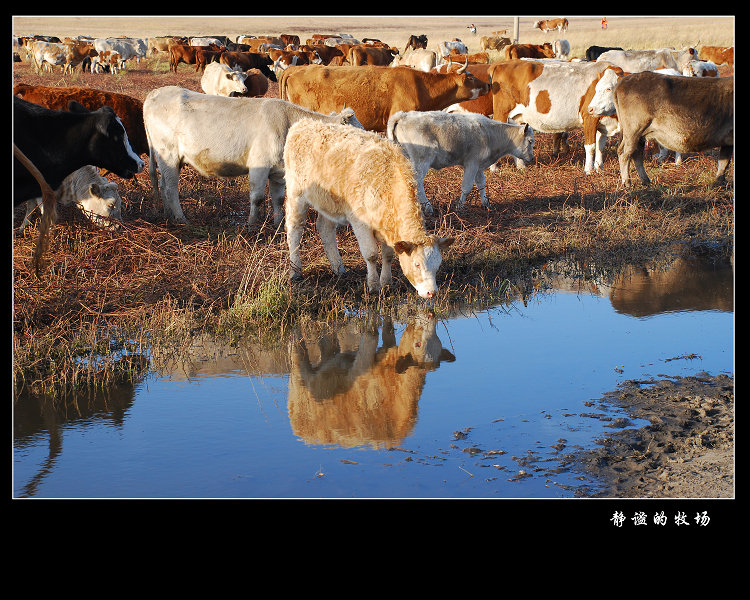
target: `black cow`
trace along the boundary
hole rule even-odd
[[[619,47],[605,47],[593,45],[586,49],[586,61],[596,61],[599,56],[603,53],[610,50],[624,50]]]
[[[69,103],[69,111],[50,110],[14,96],[14,139],[14,143],[37,168],[52,189],[59,188],[64,178],[81,167],[91,165],[106,169],[123,178],[130,178],[143,169],[144,163],[133,151],[128,142],[124,127],[112,108],[107,105],[91,113],[75,100]],[[14,155],[14,206],[42,195],[39,183]]]
[[[230,52],[223,52],[219,58],[219,62],[233,68],[238,65],[244,71],[254,68],[258,69],[271,81],[277,81],[276,74],[269,68],[273,63],[272,59],[266,55],[254,52]]]
[[[410,48],[413,49],[427,48],[428,39],[425,34],[418,35],[420,36],[411,35],[404,50],[404,55]]]

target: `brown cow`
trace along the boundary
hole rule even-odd
[[[543,44],[512,44],[504,49],[506,60],[525,58],[555,58],[555,52],[551,43],[547,42]]]
[[[123,94],[81,87],[58,87],[36,86],[21,83],[14,85],[13,94],[25,100],[49,109],[58,110],[68,110],[68,103],[73,99],[92,112],[104,106],[110,106],[121,121],[126,131],[132,148],[138,154],[148,153],[148,145],[144,126],[142,102],[135,98]]]
[[[252,68],[247,70],[247,76],[244,82],[247,89],[245,93],[239,96],[252,97],[262,97],[267,93],[269,85],[268,78],[258,69]]]
[[[315,51],[322,60],[322,65],[329,65],[334,58],[339,57],[343,60],[345,57],[343,52],[337,48],[323,44],[308,44],[300,46],[299,50],[308,52]]]
[[[712,62],[718,66],[725,63],[733,67],[734,63],[734,47],[710,46],[702,46],[699,51],[699,60]]]
[[[362,45],[354,46],[350,49],[348,56],[349,63],[353,66],[369,65],[380,66],[388,66],[399,52],[390,48],[377,47],[373,47]]]
[[[487,93],[489,89],[488,83],[480,80],[464,68],[454,73],[444,74],[419,71],[408,67],[354,66],[329,67],[318,65],[310,65],[302,67],[290,67],[281,75],[279,88],[282,98],[323,114],[340,111],[344,106],[353,108],[358,119],[365,129],[376,131],[385,131],[389,117],[398,110],[440,110],[454,103],[474,98]]]

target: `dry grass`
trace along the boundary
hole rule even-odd
[[[40,279],[31,270],[31,257],[38,230],[34,225],[13,239],[14,382],[17,392],[23,389],[55,395],[77,388],[102,386],[119,378],[133,378],[149,364],[144,358],[153,346],[178,346],[193,332],[207,328],[230,337],[249,335],[272,340],[286,329],[306,323],[331,323],[348,315],[416,307],[419,302],[395,263],[393,288],[374,296],[366,293],[365,267],[350,229],[339,230],[339,243],[349,276],[337,279],[331,272],[310,217],[303,243],[304,282],[292,286],[288,283],[286,237],[267,222],[254,232],[244,229],[247,212],[247,180],[203,179],[187,166],[180,176],[180,198],[191,226],[172,226],[164,222],[160,202],[154,202],[147,171],[130,180],[111,179],[118,182],[123,200],[124,228],[112,233],[93,228],[74,209],[60,211]],[[500,301],[546,261],[567,257],[577,263],[611,271],[626,262],[646,261],[667,243],[710,244],[731,254],[734,234],[733,190],[712,186],[716,163],[715,152],[691,156],[680,166],[647,166],[654,184],[647,189],[637,184],[631,191],[620,190],[614,140],[608,144],[603,173],[585,176],[581,133],[572,134],[570,154],[552,158],[550,136],[537,135],[536,164],[520,172],[506,159],[500,171],[486,173],[491,210],[482,209],[476,189],[470,194],[465,211],[455,212],[462,171],[458,166],[427,174],[426,189],[437,211],[425,221],[430,232],[456,237],[440,270],[441,297],[434,307],[437,311],[457,303],[483,305]],[[14,82],[88,86],[129,94],[142,100],[152,88],[175,84],[199,91],[199,77],[191,67],[181,66],[176,74],[168,73],[164,60],[152,59],[117,76],[83,74],[38,76],[25,64],[15,64]],[[267,95],[278,97],[278,85],[272,84]],[[16,227],[24,214],[17,210]],[[727,177],[733,181],[733,162]]]

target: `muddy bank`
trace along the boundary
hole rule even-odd
[[[573,468],[582,470],[602,485],[595,488],[583,487],[578,494],[585,497],[614,498],[734,498],[734,378],[726,375],[710,376],[704,372],[693,376],[623,382],[616,391],[606,394],[596,402],[605,405],[613,405],[623,408],[631,418],[648,420],[650,424],[640,428],[630,427],[620,420],[612,420],[611,427],[628,427],[596,441],[601,447],[569,457]]]

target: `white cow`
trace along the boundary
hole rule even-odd
[[[689,47],[679,51],[668,48],[637,50],[608,50],[600,55],[597,60],[611,63],[630,73],[646,71],[653,71],[664,68],[670,68],[681,71],[689,61],[697,58],[697,53],[694,48]]]
[[[207,46],[211,44],[214,44],[220,47],[225,47],[223,42],[217,38],[211,37],[194,37],[189,40],[189,46]]]
[[[437,53],[441,58],[445,58],[452,53],[467,54],[469,49],[467,47],[460,39],[456,38],[451,41],[442,41],[437,46]]]
[[[247,90],[245,83],[248,74],[238,69],[233,69],[223,64],[214,62],[207,65],[201,79],[201,87],[206,94],[218,95],[228,97],[244,94]]]
[[[120,69],[126,61],[136,58],[138,62],[146,56],[148,48],[147,39],[135,38],[96,38],[94,41],[94,48],[99,53],[108,51],[120,54]]]
[[[322,115],[277,98],[230,98],[204,94],[175,86],[168,86],[153,90],[146,97],[143,107],[144,122],[149,145],[149,172],[154,191],[157,195],[161,185],[161,195],[168,218],[179,223],[187,222],[179,202],[178,189],[179,172],[182,165],[189,164],[204,176],[235,177],[247,174],[249,181],[250,208],[247,226],[253,226],[257,220],[259,208],[265,197],[265,188],[267,180],[273,207],[274,225],[278,227],[283,217],[284,181],[283,147],[289,127],[303,117],[361,127],[351,108],[345,108],[338,114]],[[161,175],[159,182],[156,173],[157,165]]]
[[[412,49],[402,56],[396,55],[389,66],[393,67],[402,66],[407,66],[421,71],[428,72],[435,67],[437,59],[435,51],[420,48],[418,49]]]
[[[117,184],[106,179],[99,174],[99,169],[91,165],[87,165],[75,171],[66,177],[59,188],[55,192],[58,204],[63,205],[75,204],[93,223],[107,229],[116,229],[120,227],[121,221],[121,197],[119,193]],[[29,223],[29,217],[32,211],[38,206],[43,214],[42,197],[26,201],[26,213],[21,230]]]
[[[556,39],[553,43],[553,48],[555,52],[555,58],[565,60],[569,60],[570,48],[570,44],[568,40],[564,39]]]
[[[714,63],[710,61],[690,60],[683,69],[682,74],[686,76],[707,77],[718,77],[718,66]]]
[[[302,277],[302,265],[299,253],[302,234],[310,206],[318,212],[316,226],[333,271],[338,274],[346,273],[336,242],[336,226],[350,223],[367,266],[367,286],[372,293],[392,282],[391,263],[397,253],[402,271],[421,297],[432,298],[437,292],[436,273],[442,261],[442,252],[454,239],[427,235],[417,198],[413,170],[408,160],[397,145],[375,133],[320,120],[302,119],[290,127],[284,151],[284,161],[287,172],[286,223],[290,260],[290,278],[294,280]],[[378,243],[381,244],[382,267],[379,277],[377,271]]]
[[[54,43],[43,41],[34,41],[29,44],[29,50],[33,63],[38,73],[44,70],[52,71],[56,65],[60,65],[64,71],[67,53],[62,43]]]
[[[463,208],[467,197],[475,183],[480,193],[482,205],[488,207],[489,203],[486,193],[484,171],[502,157],[509,154],[527,163],[533,161],[534,134],[533,129],[527,125],[520,125],[495,121],[480,114],[464,113],[449,113],[442,111],[400,111],[391,116],[388,122],[387,137],[399,144],[414,166],[418,188],[418,199],[428,214],[433,213],[424,188],[424,178],[430,168],[439,169],[460,164],[464,169],[458,208]]]

